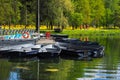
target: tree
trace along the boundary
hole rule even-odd
[[[100,26],[100,21],[105,14],[105,9],[103,0],[97,0],[99,1],[95,0],[90,0],[91,14],[92,22],[90,23],[94,26],[95,25],[96,26]]]
[[[11,20],[12,24],[19,24],[19,20],[21,19],[20,15],[20,11],[19,6],[20,8],[21,4],[18,0],[10,0],[11,8],[12,8],[12,12],[10,13],[12,18]]]
[[[60,26],[64,24],[62,21],[65,20],[67,20],[67,12],[71,11],[72,7],[71,0],[41,0],[40,9],[41,19],[40,17],[41,22],[47,24],[47,25],[49,29],[53,29],[53,25],[59,25],[57,26],[61,25]]]
[[[119,4],[116,6],[118,6],[114,12],[113,18],[113,22],[114,26],[118,26],[120,29],[120,0],[117,4]]]
[[[0,19],[0,24],[9,24],[7,25],[15,24],[19,24],[20,17],[20,13],[19,6],[21,5],[19,1],[15,0],[1,0],[0,3],[0,12],[1,10],[0,16],[1,14]]]
[[[120,0],[83,0],[40,0],[40,4],[39,8],[40,12],[40,21],[41,25],[45,25],[49,28],[47,29],[53,29],[53,26],[56,26],[64,28],[65,26],[72,25],[74,28],[79,26],[82,25],[102,26],[100,25],[105,26],[109,28],[109,25],[119,26],[120,6]],[[0,0],[0,24],[9,24],[7,25],[16,24],[14,25],[19,24],[26,25],[26,26],[31,24],[35,25],[36,21],[37,23],[36,17],[37,5],[37,0]]]
[[[75,12],[80,13],[83,17],[83,19],[81,19],[83,23],[83,24],[87,24],[85,25],[90,24],[91,19],[90,16],[90,7],[89,0],[74,0],[73,2],[75,7],[73,8],[75,8]]]
[[[81,13],[72,13],[70,17],[69,21],[73,29],[78,27],[83,23],[82,20],[83,22],[83,17]]]
[[[109,27],[109,25],[113,24],[111,25],[116,25],[116,21],[115,18],[119,17],[115,15],[118,15],[119,11],[119,9],[118,11],[119,7],[118,3],[119,5],[119,0],[111,0],[107,1],[109,0],[104,0],[105,4],[106,11],[105,12],[105,16],[106,20],[105,18],[106,22],[106,27]]]
[[[11,23],[11,16],[13,15],[13,11],[12,7],[10,3],[10,0],[6,0],[5,2],[5,0],[1,0],[0,3],[0,16],[1,14],[0,19],[0,23],[3,24],[7,24]]]
[[[20,11],[20,15],[21,19],[20,20],[20,24],[27,25],[31,24],[35,25],[36,17],[35,19],[36,15],[36,8],[37,8],[36,4],[36,0],[20,0],[20,1],[22,5],[20,7],[19,5]]]

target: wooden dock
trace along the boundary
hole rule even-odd
[[[54,44],[56,42],[52,39],[41,39],[37,41],[36,44]]]

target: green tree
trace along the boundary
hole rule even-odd
[[[20,17],[20,13],[19,6],[21,5],[19,1],[15,0],[0,0],[0,12],[1,10],[0,15],[1,15],[0,18],[0,24],[9,24],[7,25],[14,24],[19,24]]]
[[[72,7],[71,0],[49,0],[51,1],[48,0],[44,1],[46,0],[41,0],[40,6],[41,4],[40,9],[40,14],[41,16],[40,21],[45,24],[47,24],[47,25],[49,29],[53,29],[53,25],[59,25],[57,26],[61,25],[59,26],[66,24],[67,23],[67,18],[66,13],[72,9]],[[66,21],[66,23],[61,22],[64,20]]]
[[[90,24],[91,19],[90,14],[90,10],[91,12],[90,7],[89,0],[75,0],[73,1],[74,5],[75,12],[80,13],[83,17],[82,21],[84,25],[85,24]]]
[[[11,15],[13,14],[13,10],[11,4],[10,5],[10,0],[1,0],[0,3],[0,23],[3,24],[9,24],[11,21]]]
[[[69,21],[73,29],[78,27],[83,23],[82,20],[83,22],[83,17],[81,13],[72,13],[69,20],[71,21]]]
[[[98,0],[100,1],[94,0],[90,0],[91,14],[92,21],[91,24],[96,26],[100,26],[100,21],[105,14],[105,9],[103,0]]]
[[[36,4],[36,0],[20,0],[21,4],[23,4],[19,7],[20,9],[20,15],[21,19],[20,20],[20,24],[28,25],[32,24],[35,25],[36,17],[36,6],[37,8]]]
[[[114,19],[112,20],[114,20],[113,24],[115,25],[113,26],[118,26],[120,29],[120,8],[118,11],[117,9],[114,13]]]
[[[10,0],[11,8],[12,8],[12,12],[10,13],[11,17],[11,23],[14,24],[19,24],[19,20],[21,19],[20,15],[20,11],[19,6],[20,8],[21,4],[18,0]]]
[[[116,3],[116,6],[114,6],[115,8],[113,16],[113,21],[114,27],[117,26],[120,28],[120,0]]]
[[[108,26],[113,25],[115,26],[116,24],[117,19],[116,21],[117,17],[118,19],[119,7],[119,0],[111,0],[107,1],[109,0],[104,0],[105,4],[105,9],[106,7],[105,14],[106,27],[110,27]]]

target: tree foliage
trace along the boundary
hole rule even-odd
[[[109,27],[111,25],[120,27],[120,0],[39,0],[40,2],[40,23],[41,25],[45,25],[49,28],[47,29],[53,29],[53,26],[56,26],[64,28],[69,25],[75,27],[75,28],[81,26],[79,25],[84,25],[99,26]],[[37,4],[37,0],[0,0],[0,24],[6,24],[10,25],[12,24],[16,24],[31,25],[29,24],[35,25],[36,21]]]

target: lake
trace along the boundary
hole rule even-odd
[[[75,59],[63,58],[60,57],[51,59],[52,58],[46,59],[41,59],[36,57],[30,58],[0,58],[0,80],[120,80],[120,38],[111,37],[105,38],[99,37],[93,38],[84,37],[79,39],[84,40],[96,41],[100,43],[101,45],[105,46],[105,56],[101,58],[94,58],[90,61],[86,60],[79,60]]]

